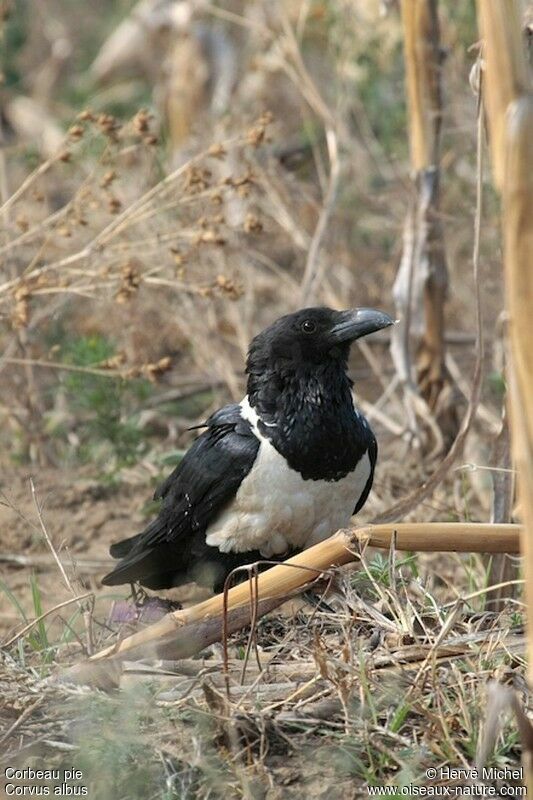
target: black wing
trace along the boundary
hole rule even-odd
[[[137,581],[153,588],[163,588],[162,584],[175,585],[176,581],[170,577],[187,573],[191,555],[201,550],[206,528],[234,497],[242,481],[253,465],[259,448],[259,441],[253,432],[249,423],[241,417],[240,406],[236,404],[222,408],[206,421],[207,430],[198,437],[179,464],[155,493],[155,499],[162,498],[162,505],[158,516],[143,532],[111,546],[110,552],[113,557],[122,559],[112,572],[105,576],[102,581],[107,586]]]
[[[354,509],[353,515],[357,514],[362,509],[368,497],[372,486],[375,466],[377,458],[377,454],[378,450],[377,446],[377,442],[373,434],[367,451],[370,463],[370,474],[362,493]]]

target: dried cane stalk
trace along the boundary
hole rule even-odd
[[[182,659],[191,656],[221,638],[223,629],[230,633],[248,625],[254,613],[257,619],[282,604],[287,597],[302,591],[318,576],[332,567],[348,563],[358,558],[358,548],[368,545],[389,549],[394,536],[397,549],[408,550],[518,553],[520,526],[467,523],[399,523],[368,526],[355,530],[342,531],[317,545],[260,574],[256,585],[257,605],[250,604],[249,582],[245,582],[230,589],[227,595],[227,622],[223,620],[224,597],[221,593],[188,609],[172,612],[156,623],[102,650],[87,661],[73,666],[61,676],[62,680],[95,683],[100,686],[108,686],[115,683],[120,672],[120,661],[125,658],[132,660],[149,657]]]

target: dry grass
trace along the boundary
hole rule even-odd
[[[498,615],[484,609],[485,590],[469,592],[459,590],[456,602],[442,603],[446,585],[432,570],[424,579],[413,556],[402,557],[392,551],[387,558],[362,553],[359,571],[342,572],[329,612],[292,603],[258,622],[252,656],[245,661],[247,633],[230,636],[226,672],[218,648],[211,648],[193,660],[132,662],[121,672],[119,696],[45,680],[59,665],[80,659],[81,645],[49,643],[41,649],[30,649],[26,638],[4,655],[2,689],[6,712],[14,721],[6,732],[6,762],[64,765],[70,760],[79,765],[95,796],[133,797],[142,796],[148,784],[154,796],[165,796],[165,781],[172,783],[173,796],[255,796],[256,792],[277,790],[295,797],[327,786],[338,798],[366,785],[424,783],[425,769],[445,765],[472,767],[487,735],[483,725],[486,684],[494,679],[514,687],[528,703],[523,676],[524,639],[519,602]],[[486,755],[488,767],[516,764],[519,748],[514,724],[507,722],[495,737],[495,747]],[[97,648],[116,637],[116,625],[102,627],[96,615]],[[466,580],[478,587],[482,576],[479,561]],[[455,583],[466,585],[465,570],[455,569]],[[120,772],[130,764],[128,781]]]

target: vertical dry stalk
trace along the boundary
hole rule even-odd
[[[450,379],[445,365],[444,308],[448,282],[443,233],[439,215],[439,159],[442,104],[441,91],[441,55],[437,0],[401,0],[404,39],[411,161],[414,186],[414,194],[404,226],[403,254],[394,287],[396,310],[401,321],[393,333],[392,354],[398,374],[411,395],[417,390],[434,414],[446,439],[451,440],[457,431],[457,418],[450,404]],[[410,349],[415,347],[416,377],[412,374]],[[417,405],[411,404],[411,424],[413,428]]]
[[[504,405],[501,428],[493,443],[491,455],[492,477],[493,495],[491,521],[496,524],[504,524],[512,521],[512,504],[514,493],[514,473],[512,469],[509,423]],[[488,559],[488,585],[508,583],[519,576],[516,563],[506,554],[498,554]],[[500,613],[507,604],[508,598],[516,596],[516,584],[495,590],[487,595],[491,610]]]
[[[166,82],[164,87],[159,87],[160,94],[164,96],[165,119],[168,127],[170,151],[175,164],[180,162],[179,153],[183,161],[183,151],[190,142],[194,124],[198,122],[202,112],[207,106],[207,86],[209,78],[209,67],[204,56],[199,39],[193,36],[179,36],[170,48],[165,62],[166,70]]]
[[[503,191],[507,143],[507,125],[506,116],[509,104],[527,91],[529,82],[527,66],[523,46],[519,3],[514,0],[503,3],[478,0],[478,11],[480,30],[485,46],[485,104],[489,125],[492,166],[494,182],[499,190]]]
[[[511,350],[511,409],[513,453],[519,467],[519,487],[527,531],[533,528],[533,497],[531,490],[533,475],[533,409],[530,399],[533,386],[533,352],[529,344],[532,327],[530,321],[533,296],[533,272],[531,268],[531,254],[533,250],[533,222],[530,214],[533,203],[533,98],[524,51],[517,3],[501,4],[478,1],[478,10],[485,51],[485,99],[490,135],[494,182],[502,190],[504,234],[506,297],[510,320],[509,331]],[[533,608],[533,549],[525,536],[524,551],[531,550],[531,580],[527,581],[530,607]],[[530,676],[533,680],[533,614],[530,614]]]
[[[417,173],[437,163],[439,155],[439,138],[441,118],[440,59],[440,39],[437,12],[437,0],[402,0],[401,8],[404,40],[404,51],[406,67],[406,85],[409,115],[411,166]]]
[[[533,349],[530,344],[533,331],[531,311],[533,302],[533,92],[512,102],[507,114],[506,145],[507,152],[503,190],[504,218],[504,248],[507,307],[509,311],[509,336],[512,360],[511,369],[511,412],[513,453],[518,468],[518,488],[525,528],[523,547],[525,558],[526,592],[528,612],[529,652],[529,680],[533,686],[533,401]]]
[[[533,686],[533,389],[533,350],[531,346],[533,295],[533,113],[533,93],[529,91],[514,101],[507,111],[505,137],[506,153],[503,190],[504,253],[507,309],[509,313],[509,337],[512,361],[510,367],[511,378],[510,387],[513,454],[516,461],[518,473],[518,490],[525,530],[523,545],[525,560],[526,594],[528,613],[528,644],[529,682]]]
[[[518,2],[490,3],[486,0],[478,0],[478,12],[485,53],[486,69],[485,92],[491,147],[494,181],[502,194],[506,303],[509,317],[511,430],[513,455],[518,469],[518,486],[523,518],[522,550],[524,554],[525,588],[527,605],[529,681],[533,687],[533,402],[533,362],[531,309],[533,305],[533,271],[530,264],[533,244],[533,95],[529,70],[524,52]],[[526,765],[528,790],[533,792],[533,769],[530,763]]]

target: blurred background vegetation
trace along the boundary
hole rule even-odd
[[[162,436],[173,449],[183,424],[169,432],[165,417],[206,413],[225,397],[243,393],[242,360],[249,337],[272,318],[301,304],[300,284],[328,185],[327,124],[334,124],[339,142],[340,175],[319,256],[321,275],[311,300],[341,305],[373,303],[390,309],[392,286],[401,251],[401,231],[410,189],[401,27],[397,4],[342,2],[240,3],[95,1],[90,8],[60,0],[32,4],[20,0],[4,3],[1,95],[4,199],[10,196],[38,164],[49,159],[49,166],[6,211],[2,255],[10,286],[3,294],[3,348],[12,361],[4,363],[3,376],[15,390],[18,402],[3,405],[3,441],[13,458],[43,465],[93,461],[107,474],[141,459]],[[473,332],[470,262],[475,181],[475,99],[467,82],[477,36],[474,3],[443,2],[440,6],[444,93],[442,218],[444,222],[451,290],[446,316],[460,363],[473,354],[459,339]],[[211,159],[206,174],[175,182],[163,203],[108,246],[76,258],[112,221],[173,170],[220,141],[234,142],[222,159]],[[490,326],[500,309],[497,227],[488,226],[484,238],[484,305]],[[160,377],[165,391],[183,386],[183,375],[198,386],[189,396],[152,407],[156,369],[145,368],[170,356],[173,366]],[[40,361],[98,369],[114,362],[130,380],[35,366]],[[254,124],[267,111],[273,118],[257,147],[248,147]],[[41,276],[15,288],[13,279],[43,265],[57,285]],[[361,362],[372,400],[375,375]],[[72,255],[77,276],[60,270]],[[489,197],[489,216],[496,210]]]

